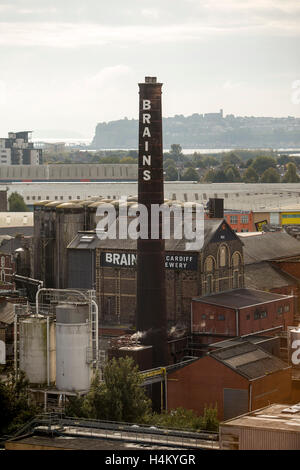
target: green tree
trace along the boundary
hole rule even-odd
[[[267,169],[272,168],[276,168],[276,161],[274,158],[267,156],[258,156],[260,157],[256,157],[252,164],[252,166],[259,175],[262,175]]]
[[[203,181],[206,182],[210,182],[208,183],[214,182],[215,176],[215,171],[213,169],[209,169],[204,176]]]
[[[171,149],[169,153],[170,158],[171,158],[175,161],[183,160],[182,159],[183,156],[182,151],[182,147],[178,144],[172,144],[171,147]]]
[[[194,168],[190,167],[186,169],[186,170],[183,174],[181,178],[181,180],[186,181],[199,181],[199,175],[197,171]]]
[[[297,169],[295,164],[291,162],[287,164],[287,170],[285,174],[282,179],[282,182],[285,183],[296,183],[300,181],[300,179],[297,173]]]
[[[120,164],[137,164],[137,159],[136,159],[132,157],[128,156],[126,157],[122,157],[124,158],[120,159]]]
[[[188,429],[196,431],[206,430],[213,431],[218,431],[219,423],[217,416],[217,406],[213,407],[212,406],[208,407],[206,405],[203,416],[198,416],[194,410],[179,407],[159,414],[157,413],[153,413],[145,417],[145,423],[167,428],[180,429]]]
[[[257,183],[259,179],[259,177],[257,173],[253,167],[251,166],[249,166],[245,172],[243,176],[243,181],[246,183]]]
[[[88,418],[130,422],[139,422],[143,421],[144,417],[151,412],[151,401],[146,395],[142,385],[143,379],[139,371],[132,358],[127,357],[125,358],[113,359],[107,363],[104,369],[104,382],[101,382],[97,374],[91,384],[90,392],[83,398],[78,397],[74,399],[70,399],[70,403],[65,412],[78,416],[83,416]]]
[[[263,183],[277,183],[280,181],[280,177],[279,174],[276,169],[271,167],[271,168],[266,169],[260,179],[260,182]]]
[[[22,196],[16,192],[12,192],[8,199],[9,207],[9,211],[14,212],[26,212],[29,210]]]
[[[9,374],[6,381],[0,381],[0,435],[11,434],[15,432],[33,417],[37,412],[37,408],[28,402],[29,395],[28,394],[28,389],[29,383],[22,371],[16,379],[15,374]]]
[[[174,167],[176,166],[171,165],[167,167],[165,171],[165,180],[168,181],[174,181],[178,180],[178,170]]]
[[[237,182],[241,181],[241,178],[240,173],[237,167],[231,165],[226,168],[225,173],[226,177],[226,181],[231,182]]]
[[[225,155],[222,159],[223,166],[232,165],[240,165],[242,161],[242,159],[234,153],[232,152],[230,153]]]
[[[210,156],[208,156],[204,158],[204,164],[206,168],[215,167],[219,165],[219,161],[214,157]]]

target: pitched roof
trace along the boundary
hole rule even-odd
[[[234,370],[234,371],[250,380],[259,378],[267,375],[290,367],[290,366],[278,358],[270,354],[266,351],[255,344],[245,341],[245,342],[207,353],[213,358],[221,362],[226,366]]]
[[[240,308],[247,307],[268,302],[279,300],[284,300],[288,296],[252,289],[242,288],[240,289],[235,289],[214,294],[206,295],[207,296],[193,298],[193,301],[226,307],[235,309],[236,308]]]
[[[244,280],[246,288],[255,289],[260,289],[264,290],[284,287],[289,285],[293,285],[297,283],[294,278],[283,272],[279,270],[267,261],[262,261],[264,262],[259,263],[259,267],[256,263],[245,265],[244,272]]]
[[[248,236],[245,234],[240,238],[244,245],[243,251],[244,253],[244,261],[245,265],[268,260],[273,260],[286,257],[296,256],[300,255],[300,241],[287,234],[286,232],[262,232],[261,235],[253,236]]]
[[[137,250],[137,241],[129,238],[123,239],[110,239],[102,240],[98,238],[96,231],[91,231],[87,232],[79,232],[70,243],[68,246],[69,249],[93,249],[97,248],[110,249],[120,249]],[[221,225],[225,223],[228,228],[237,239],[235,234],[228,225],[227,222],[222,219],[208,219],[204,221],[204,242],[203,246],[206,246],[211,240]],[[171,231],[170,238],[165,240],[165,247],[166,251],[186,251],[186,243],[190,241],[184,237],[181,239],[175,239],[173,234]],[[182,233],[184,234],[183,226],[182,228]],[[197,251],[196,249],[191,251]]]

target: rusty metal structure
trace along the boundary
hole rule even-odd
[[[142,344],[153,346],[153,367],[167,364],[167,336],[166,313],[165,264],[165,242],[162,237],[162,218],[161,213],[158,222],[159,238],[154,240],[151,236],[154,222],[151,218],[151,209],[153,204],[164,204],[163,161],[161,92],[162,83],[157,83],[156,77],[145,77],[145,83],[139,83],[139,155],[138,178],[138,203],[143,205],[147,208],[148,228],[148,239],[138,238],[137,245],[137,330],[143,332]]]

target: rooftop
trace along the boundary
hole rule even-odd
[[[290,368],[287,364],[278,358],[270,354],[266,351],[258,346],[247,341],[227,347],[209,353],[209,355],[235,371],[236,372],[250,380],[256,379],[278,371]]]
[[[239,426],[247,428],[256,428],[268,430],[277,430],[290,432],[291,431],[300,432],[300,404],[291,406],[284,404],[273,404],[266,407],[229,420],[224,423],[227,426]]]
[[[273,260],[286,257],[296,256],[300,256],[300,242],[285,232],[260,232],[255,236],[245,233],[237,235],[242,241],[244,245],[243,249],[245,265],[268,260]]]
[[[290,298],[290,296],[283,295],[252,289],[242,288],[209,295],[202,297],[193,298],[192,301],[215,305],[231,308],[235,309],[248,307],[266,303],[269,302],[278,301]]]

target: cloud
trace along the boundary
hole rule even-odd
[[[266,23],[256,20],[251,23],[246,19],[242,21],[233,18],[226,21],[197,23],[145,26],[141,25],[123,26],[105,26],[89,23],[85,24],[75,23],[24,23],[20,22],[12,23],[0,23],[0,46],[16,46],[20,47],[31,46],[41,46],[61,48],[70,48],[88,46],[102,46],[108,44],[149,44],[180,43],[198,41],[203,41],[207,37],[234,34],[273,34],[298,36],[300,31],[297,19],[287,21],[272,19]]]
[[[153,19],[158,19],[160,14],[159,10],[155,8],[145,8],[141,10],[141,14],[146,18]]]

